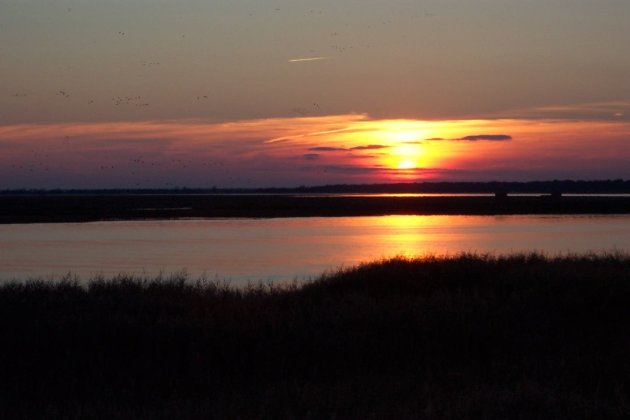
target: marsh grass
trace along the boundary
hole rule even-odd
[[[188,279],[185,273],[153,279],[123,276],[96,279],[85,287],[70,277],[58,282],[33,281],[0,286],[0,418],[427,418],[473,419],[536,418],[627,418],[630,413],[630,256],[613,253],[551,257],[533,253],[504,256],[465,254],[451,257],[395,258],[330,272],[307,284],[253,284],[239,289],[218,281]]]

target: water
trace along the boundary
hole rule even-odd
[[[630,215],[598,216],[400,216],[315,218],[133,221],[86,223],[0,225],[0,280],[22,279],[34,277],[55,278],[71,272],[84,280],[99,274],[110,275],[121,273],[148,275],[186,271],[193,279],[204,274],[208,277],[229,280],[234,284],[243,284],[249,281],[278,281],[313,278],[327,270],[397,255],[453,254],[464,251],[503,253],[534,250],[554,254],[572,252],[630,251]]]

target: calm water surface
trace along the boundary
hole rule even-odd
[[[308,279],[328,270],[395,255],[451,254],[466,251],[501,253],[536,250],[551,253],[616,250],[630,252],[630,215],[610,216],[403,216],[312,218],[137,221],[59,224],[0,225],[0,280],[36,277],[54,278],[71,272],[84,280],[98,274],[108,275],[122,273],[154,275],[160,272],[171,273],[185,270],[194,278],[204,274],[210,278],[229,279],[234,285],[254,281]]]

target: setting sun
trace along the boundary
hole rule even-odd
[[[410,160],[404,160],[400,162],[399,162],[397,166],[397,169],[406,169],[404,170],[415,169],[416,167],[416,165],[414,161]]]
[[[390,164],[390,166],[400,170],[412,170],[417,168],[419,159],[422,153],[421,147],[417,144],[400,144],[392,149]]]

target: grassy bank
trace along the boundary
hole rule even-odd
[[[121,277],[95,281],[85,289],[72,282],[12,284],[0,287],[0,418],[290,418],[450,418],[454,419],[503,418],[628,418],[630,407],[630,257],[618,255],[547,258],[536,254],[501,257],[465,256],[419,260],[392,259],[328,274],[307,285],[276,288],[262,285],[239,290],[212,283],[193,283],[181,278],[151,281]]]

